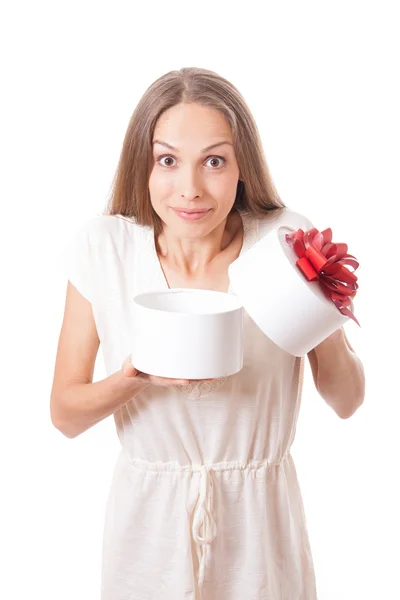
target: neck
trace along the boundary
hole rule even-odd
[[[243,238],[240,234],[241,219],[237,212],[229,214],[212,232],[200,239],[178,238],[166,225],[156,241],[156,247],[160,260],[166,262],[172,268],[191,277],[202,276],[213,266],[231,252],[237,252],[237,245],[242,243]]]

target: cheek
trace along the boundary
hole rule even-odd
[[[237,178],[228,176],[230,177],[217,177],[210,181],[209,188],[210,192],[217,198],[223,202],[225,201],[228,203],[235,198],[236,194],[237,186]]]
[[[154,169],[151,174],[149,180],[149,189],[155,200],[158,198],[161,199],[165,196],[167,196],[172,193],[173,187],[171,178],[160,172]]]
[[[237,174],[233,173],[229,174],[205,176],[199,183],[200,187],[205,195],[213,198],[224,205],[228,205],[234,201],[237,187]],[[179,194],[179,178],[171,177],[171,173],[166,173],[155,168],[150,173],[149,184],[149,189],[152,203],[156,205]]]

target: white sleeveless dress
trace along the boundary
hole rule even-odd
[[[121,451],[115,467],[106,509],[103,540],[102,600],[316,600],[316,582],[300,488],[290,450],[295,434],[303,384],[304,358],[291,356],[268,339],[245,312],[245,344],[244,365],[240,373],[212,381],[169,388],[150,386],[115,413],[116,430],[121,444]],[[118,371],[131,350],[131,299],[138,292],[168,288],[155,248],[153,230],[121,215],[97,215],[84,223],[69,242],[65,256],[69,279],[91,303],[108,376]],[[271,218],[259,220],[241,210],[244,229],[243,253],[272,226]],[[292,217],[306,229],[313,225],[306,217],[287,208],[274,226],[283,218],[289,224]]]

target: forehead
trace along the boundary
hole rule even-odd
[[[198,104],[185,104],[181,103],[165,111],[158,119],[154,132],[154,138],[161,138],[166,141],[175,146],[179,146],[179,140],[187,140],[195,136],[200,142],[203,141],[205,146],[212,137],[219,137],[228,140],[232,140],[232,133],[229,123],[223,114],[218,110]]]

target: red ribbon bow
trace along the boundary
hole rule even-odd
[[[314,228],[304,231],[300,229],[285,236],[287,243],[292,247],[299,259],[296,263],[308,281],[318,280],[322,291],[327,298],[332,301],[341,313],[352,319],[360,326],[358,321],[351,311],[347,307],[351,305],[351,298],[355,296],[358,288],[357,277],[343,265],[347,264],[354,268],[354,272],[360,265],[353,255],[347,254],[348,246],[344,243],[332,244],[332,231],[329,227],[321,232]]]

